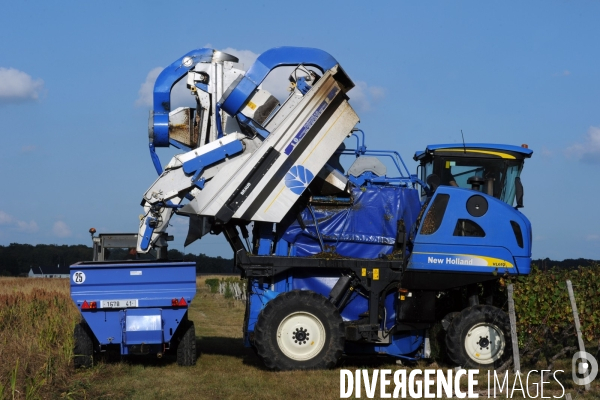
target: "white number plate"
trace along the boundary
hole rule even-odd
[[[125,300],[103,300],[99,303],[101,303],[101,308],[133,308],[138,307],[138,300],[136,299],[127,299]]]

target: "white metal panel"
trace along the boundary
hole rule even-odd
[[[332,116],[328,123],[324,125],[315,138],[303,152],[295,165],[301,165],[316,176],[359,120],[357,115],[347,101],[344,101]],[[286,186],[284,177],[270,194],[258,210],[250,219],[258,221],[278,222],[282,219],[297,200],[299,196]],[[234,218],[240,218],[244,213],[247,208],[245,203],[234,216]],[[257,186],[256,190],[261,189]]]
[[[210,204],[218,200],[217,196],[223,191],[223,187],[228,183],[229,178],[235,177],[237,173],[246,163],[247,165],[252,154],[245,152],[240,156],[235,158],[222,165],[218,172],[210,181],[206,182],[204,188],[200,191],[195,190],[193,194],[195,199],[190,203],[199,215],[213,215],[206,212],[206,207]]]

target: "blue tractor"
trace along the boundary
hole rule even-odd
[[[510,357],[508,315],[492,304],[492,294],[501,277],[529,274],[531,258],[531,224],[520,211],[524,191],[519,177],[525,160],[533,153],[526,147],[485,144],[435,145],[415,154],[417,173],[412,175],[397,151],[367,149],[363,132],[355,127],[359,120],[348,100],[353,83],[334,57],[318,49],[283,47],[265,51],[246,71],[232,55],[206,48],[191,51],[166,68],[157,78],[149,127],[149,151],[159,177],[144,195],[136,249],[141,255],[160,247],[173,213],[190,218],[186,245],[208,234],[223,234],[233,249],[235,262],[247,284],[246,314],[243,328],[245,345],[253,347],[268,368],[279,370],[333,368],[344,354],[387,355],[411,361],[429,356],[428,329],[440,319],[446,331],[446,345],[449,359],[464,367],[494,367]],[[89,264],[72,266],[72,287],[88,290],[73,296],[87,321],[85,338],[97,348],[107,345],[107,332],[125,355],[146,344],[146,353],[178,348],[191,324],[175,303],[143,302],[164,278],[169,298],[191,301],[191,277],[177,289],[181,265],[162,261],[142,265],[155,271],[153,281],[136,298],[135,263]],[[129,344],[128,315],[158,322],[157,312],[180,312],[162,320],[161,330]],[[290,68],[288,95],[280,99],[264,81],[271,71],[280,67]],[[183,78],[197,105],[171,108],[171,90]],[[75,282],[77,272],[98,274],[97,287],[88,288]],[[171,146],[181,151],[163,167],[156,149]],[[96,314],[83,310],[83,301],[91,298],[96,295]],[[109,282],[119,286],[118,292],[101,288]]]

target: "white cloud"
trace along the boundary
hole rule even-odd
[[[39,228],[36,222],[32,220],[28,222],[20,220],[0,210],[0,225],[3,225],[16,228],[17,231],[27,233],[31,233],[38,232]]]
[[[0,225],[8,225],[12,223],[14,218],[4,212],[2,211],[0,211]]]
[[[544,146],[543,145],[540,151],[542,157],[545,158],[552,158],[554,155],[554,151]]]
[[[229,47],[219,50],[225,53],[233,55],[239,59],[239,64],[238,68],[242,69],[247,71],[250,66],[254,63],[258,56],[259,55],[249,50],[240,50]]]
[[[590,126],[582,141],[574,144],[566,149],[567,156],[573,157],[584,162],[595,163],[600,163],[600,127]]]
[[[7,102],[34,100],[38,100],[44,85],[43,80],[39,79],[34,80],[31,76],[24,72],[13,68],[6,68],[0,67],[0,101]]]
[[[375,105],[385,97],[385,89],[377,86],[369,86],[365,81],[355,81],[355,87],[349,91],[348,95],[350,99],[350,103],[357,108],[357,111],[369,111],[372,105]]]
[[[590,234],[586,236],[586,241],[600,241],[600,235],[596,234]]]
[[[153,94],[154,84],[158,76],[163,69],[162,67],[156,67],[151,70],[147,75],[145,82],[141,84],[140,88],[138,92],[138,98],[135,103],[136,106],[145,107],[152,107],[153,99]]]
[[[38,148],[34,145],[26,145],[21,147],[21,153],[29,153],[33,152]]]
[[[18,231],[28,233],[32,233],[36,232],[40,229],[39,228],[36,222],[32,220],[28,222],[24,221],[17,220],[15,224],[16,224],[17,228]]]
[[[176,236],[187,235],[188,230],[189,226],[189,218],[182,216],[174,215],[174,217],[170,220],[169,225],[169,232],[173,231]]]
[[[563,72],[553,74],[554,77],[567,76],[571,75],[571,72],[569,70],[566,70],[562,71]]]
[[[72,232],[65,222],[61,221],[56,221],[53,226],[52,230],[55,235],[62,238],[70,236]]]
[[[273,70],[261,84],[261,88],[268,91],[279,100],[282,102],[289,96],[289,82],[288,77],[294,69],[294,67],[280,67]],[[233,55],[239,59],[239,64],[237,67],[246,71],[251,67],[258,57],[260,55],[248,50],[240,50],[229,47],[221,50],[220,51]]]

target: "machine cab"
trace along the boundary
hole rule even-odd
[[[523,206],[523,189],[520,178],[525,159],[530,158],[533,152],[525,146],[516,146],[491,144],[430,145],[424,151],[415,153],[414,160],[419,161],[420,176],[427,184],[427,189],[422,191],[424,203],[423,216],[414,237],[412,254],[407,268],[414,275],[415,285],[419,282],[427,283],[428,275],[415,272],[436,271],[446,274],[439,285],[458,287],[464,284],[467,274],[477,283],[490,278],[489,272],[494,271],[511,275],[526,275],[530,272],[532,234],[530,221],[517,209]]]
[[[430,145],[423,151],[415,153],[414,159],[419,162],[420,178],[434,191],[440,185],[452,186],[471,189],[482,192],[501,200],[511,206],[517,197],[517,207],[522,207],[522,188],[520,180],[520,175],[526,158],[530,158],[533,152],[525,145],[519,146],[489,144],[444,144],[440,145]],[[422,197],[426,197],[426,193],[422,190]]]

